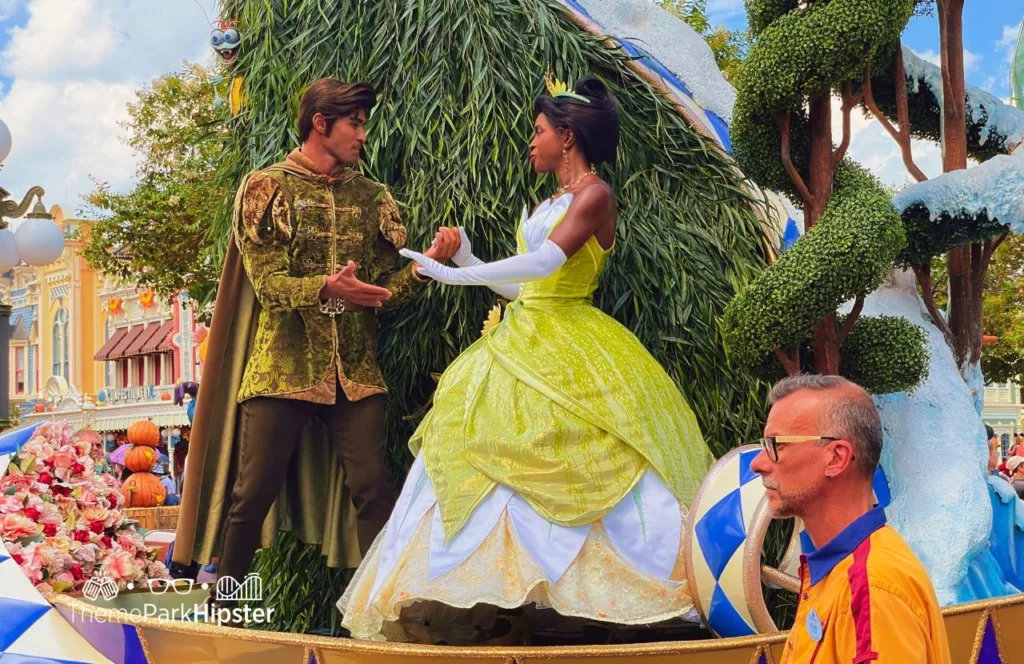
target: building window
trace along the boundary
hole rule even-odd
[[[134,386],[142,386],[146,384],[145,379],[145,363],[144,358],[139,358],[135,360],[136,364],[136,370],[137,384]]]
[[[26,372],[27,367],[26,356],[26,348],[19,347],[15,349],[15,393],[18,395],[24,395],[26,392]]]
[[[69,317],[66,308],[61,308],[55,316],[52,331],[52,375],[57,376],[62,376],[70,382],[70,374],[69,370],[70,359]]]
[[[159,386],[163,383],[161,381],[162,377],[162,355],[155,355],[150,357],[154,367],[154,376],[153,385]]]
[[[124,360],[117,363],[120,365],[120,379],[121,379],[119,387],[121,388],[125,388],[129,386],[128,381],[129,372],[128,365],[128,360]]]

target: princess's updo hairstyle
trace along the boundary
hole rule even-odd
[[[534,103],[534,113],[539,114],[543,113],[554,127],[562,129],[572,129],[585,156],[591,164],[614,163],[619,136],[619,107],[616,99],[601,80],[592,75],[586,75],[575,84],[574,92],[588,99],[590,103],[563,96],[555,97],[544,95],[537,98]]]

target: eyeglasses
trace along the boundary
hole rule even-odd
[[[757,441],[773,463],[778,462],[779,446],[799,444],[814,442],[819,444],[840,440],[840,438],[825,436],[771,436],[761,438]]]
[[[168,588],[173,588],[176,593],[181,594],[186,594],[192,591],[195,580],[186,578],[172,579],[157,579],[148,579],[149,589],[151,593],[160,594],[165,594]]]

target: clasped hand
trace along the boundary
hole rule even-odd
[[[393,295],[388,289],[361,281],[356,275],[357,264],[353,261],[348,261],[347,265],[338,272],[328,277],[320,292],[320,298],[324,300],[335,298],[342,299],[347,306],[356,305],[366,307],[379,307]],[[439,229],[431,246],[423,255],[429,260],[440,261],[447,261],[458,252],[461,246],[460,229],[443,227]]]

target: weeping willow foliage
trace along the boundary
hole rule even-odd
[[[621,103],[622,133],[617,164],[600,169],[616,190],[619,206],[617,247],[597,295],[597,304],[633,331],[665,367],[692,404],[710,447],[717,454],[758,435],[765,407],[763,386],[734,367],[725,355],[718,321],[726,305],[765,265],[758,220],[734,166],[708,140],[699,136],[660,93],[627,68],[624,54],[578,29],[557,4],[548,0],[226,0],[221,16],[238,20],[243,36],[242,52],[232,74],[245,76],[246,106],[225,146],[219,177],[236,185],[247,171],[276,162],[297,144],[295,121],[300,91],[321,75],[372,82],[380,94],[368,128],[364,173],[389,185],[400,204],[412,248],[425,248],[438,225],[465,226],[478,256],[490,261],[513,253],[513,235],[522,207],[554,193],[554,181],[533,174],[526,158],[533,120],[532,100],[543,91],[546,70],[571,83],[587,71],[604,78]],[[379,319],[380,359],[390,389],[389,444],[397,481],[410,461],[404,446],[436,384],[430,374],[440,372],[476,338],[495,296],[487,289],[434,286],[422,297]],[[262,551],[258,563],[262,570],[283,569],[294,553]],[[229,238],[228,203],[212,222],[212,235],[222,248]],[[323,598],[333,603],[341,588],[327,587]]]

